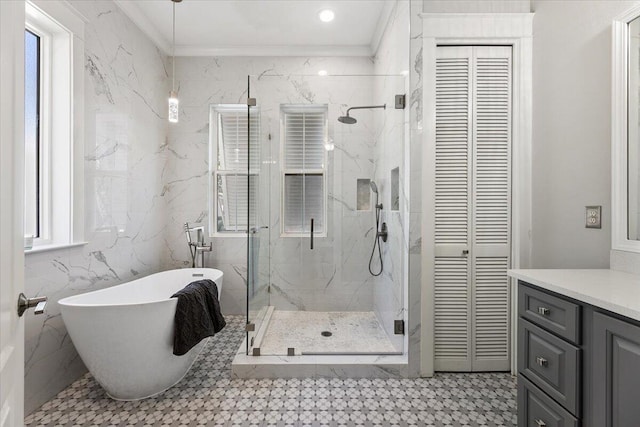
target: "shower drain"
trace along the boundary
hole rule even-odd
[[[321,335],[325,337],[329,337],[332,336],[332,333],[328,331],[323,331],[322,330]]]

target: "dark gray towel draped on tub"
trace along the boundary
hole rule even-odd
[[[226,324],[225,320],[220,311],[217,286],[213,281],[206,279],[193,282],[171,296],[178,298],[174,322],[174,344],[173,355],[184,355],[204,338],[211,336],[223,329]]]

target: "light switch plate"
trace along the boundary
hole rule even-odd
[[[585,228],[592,228],[601,229],[601,206],[586,206],[586,223]]]

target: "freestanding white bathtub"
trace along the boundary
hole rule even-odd
[[[210,279],[216,283],[220,294],[224,274],[217,269],[198,268],[172,270],[155,274],[113,287],[65,298],[59,301],[62,316],[70,336],[79,354],[90,372],[112,398],[120,400],[135,400],[150,397],[164,391],[179,382],[188,371],[205,344],[205,339],[183,356],[175,356],[173,352],[174,318],[178,298],[170,298],[173,294],[195,280]]]

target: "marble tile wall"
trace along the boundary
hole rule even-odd
[[[261,233],[259,266],[262,284],[271,284],[271,293],[266,296],[266,287],[258,287],[252,311],[267,303],[281,309],[328,310],[371,310],[373,302],[373,281],[367,268],[372,241],[373,212],[355,210],[357,178],[373,178],[373,148],[375,144],[376,117],[379,122],[384,115],[379,111],[358,111],[358,125],[343,125],[336,120],[350,106],[372,104],[375,77],[339,77],[334,75],[372,75],[374,65],[371,58],[177,58],[176,79],[180,87],[181,121],[169,131],[169,155],[166,172],[164,194],[168,205],[167,245],[170,249],[165,260],[166,266],[183,266],[189,258],[181,226],[186,221],[208,224],[208,196],[209,105],[221,103],[245,103],[247,94],[247,74],[251,74],[251,96],[257,98],[261,113],[261,170],[260,225],[269,225],[268,231]],[[280,139],[279,110],[281,104],[310,104],[329,104],[329,135],[336,149],[327,153],[328,237],[315,239],[315,250],[309,250],[308,238],[280,237]],[[246,301],[246,240],[242,237],[212,237],[214,249],[207,264],[220,269],[225,273],[221,302],[226,313],[244,313]],[[316,74],[320,70],[327,70],[330,75],[322,78]]]
[[[408,105],[409,109],[409,141],[408,148],[410,176],[408,181],[409,189],[409,241],[408,292],[405,297],[405,306],[408,310],[408,325],[405,337],[405,345],[408,350],[409,365],[408,370],[409,376],[416,376],[420,374],[431,374],[427,371],[421,371],[421,345],[422,279],[422,229],[421,225],[422,215],[422,202],[423,180],[422,176],[423,116],[423,80],[422,47],[422,19],[420,15],[423,11],[423,0],[409,0],[410,16],[410,61],[409,78],[410,84]]]
[[[25,255],[25,293],[30,296],[45,295],[49,297],[46,314],[41,316],[26,315],[25,368],[25,414],[31,412],[79,377],[86,370],[67,334],[56,302],[66,296],[110,286],[161,270],[164,248],[163,241],[166,211],[162,177],[167,150],[165,104],[169,88],[165,57],[147,37],[128,19],[112,1],[80,1],[71,0],[70,4],[87,20],[85,31],[85,120],[84,129],[85,159],[85,240],[89,242],[85,246]]]

